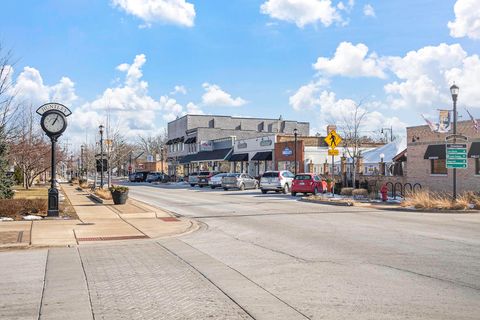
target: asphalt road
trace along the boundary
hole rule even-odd
[[[262,195],[259,190],[229,191],[192,188],[181,185],[155,186],[144,184],[130,184],[130,196],[171,211],[179,215],[195,218],[202,226],[200,230],[163,244],[164,248],[197,270],[251,316],[255,318],[322,319],[480,319],[480,214],[429,214],[383,211],[373,209],[329,206],[300,202],[288,195],[274,194]],[[277,315],[269,313],[276,309]]]

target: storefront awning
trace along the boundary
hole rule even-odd
[[[270,151],[266,151],[268,152],[258,152],[253,156],[252,160],[257,161],[270,161],[274,158],[272,158],[272,152]]]
[[[189,155],[183,156],[179,161],[180,164],[186,164],[190,163],[192,159],[197,155],[195,154],[191,154]]]
[[[444,144],[441,144],[437,145],[429,145],[425,153],[424,158],[425,159],[446,159],[446,145]]]
[[[473,142],[471,145],[468,155],[469,158],[480,158],[480,142]]]
[[[210,151],[202,151],[196,154],[191,158],[189,162],[193,162],[214,161],[223,161],[228,158],[233,149],[229,148],[227,149],[221,149]]]
[[[195,137],[191,137],[189,138],[183,143],[187,144],[191,144],[196,143],[197,138]]]
[[[248,153],[242,153],[240,154],[232,154],[229,158],[228,160],[233,162],[234,161],[248,161],[249,155]]]
[[[166,145],[170,145],[173,144],[173,140],[171,139],[167,141],[166,144]]]

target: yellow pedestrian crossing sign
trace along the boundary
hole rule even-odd
[[[341,143],[342,139],[336,132],[335,130],[331,130],[325,139],[324,139],[327,144],[333,149],[334,149]]]

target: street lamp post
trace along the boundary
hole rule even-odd
[[[85,165],[84,164],[84,150],[85,146],[83,145],[81,145],[81,156],[80,163],[81,163],[80,170],[80,177],[83,178],[84,176]]]
[[[453,127],[454,143],[456,143],[457,125],[457,99],[459,91],[459,87],[454,84],[450,87],[451,96],[452,94],[453,106]],[[456,201],[457,197],[457,185],[456,168],[453,168],[453,200]]]
[[[102,125],[99,126],[100,140],[100,170],[101,168],[100,177],[101,177],[100,182],[101,187],[103,190],[104,182],[104,170],[103,163],[104,165],[103,158],[103,134],[104,126]]]
[[[162,145],[161,150],[161,171],[163,175],[164,172],[164,148]]]
[[[298,131],[296,127],[293,131],[294,133],[294,166],[294,170],[295,176],[297,173],[297,141]]]

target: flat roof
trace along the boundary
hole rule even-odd
[[[305,122],[294,120],[290,120],[274,118],[270,118],[252,117],[242,117],[223,115],[205,115],[191,114],[187,114],[183,116],[176,119],[172,121],[168,122],[168,124],[172,123],[181,119],[188,116],[193,117],[223,117],[235,119],[241,119],[264,120],[281,121],[294,122],[306,124],[310,124],[309,122]]]

